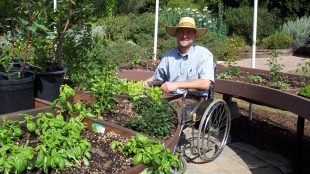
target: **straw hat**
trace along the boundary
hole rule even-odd
[[[176,30],[179,28],[191,28],[196,30],[196,37],[199,37],[205,34],[206,30],[206,28],[196,28],[195,21],[193,18],[189,17],[181,17],[179,23],[178,22],[177,26],[167,26],[166,29],[167,33],[172,36],[175,37],[176,35]]]

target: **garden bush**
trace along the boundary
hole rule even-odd
[[[296,49],[300,47],[305,45],[306,41],[310,34],[310,17],[306,16],[299,18],[294,21],[291,20],[285,23],[281,26],[281,31],[290,35],[293,39],[293,48]]]
[[[112,17],[105,17],[98,20],[96,25],[104,26],[103,27],[103,29],[107,39],[114,41],[120,39],[127,39],[129,35],[130,30],[128,30],[127,26],[131,25],[131,21],[129,17],[127,16],[114,16]]]
[[[106,61],[111,64],[115,64],[117,66],[122,66],[130,64],[134,64],[135,61],[140,60],[141,60],[146,57],[146,48],[144,47],[142,47],[130,41],[121,40],[117,40],[117,41],[109,43],[104,54],[105,60]]]
[[[224,21],[227,25],[228,29],[228,33],[229,35],[236,34],[242,36],[246,39],[246,40],[249,45],[252,41],[253,27],[253,11],[252,7],[241,7],[239,8],[229,8],[229,9],[225,11],[225,16]],[[257,39],[260,40],[268,36],[274,32],[278,26],[279,25],[279,21],[273,16],[275,16],[272,12],[268,12],[266,8],[260,8],[258,12],[258,16]]]
[[[286,49],[290,47],[292,45],[293,41],[292,37],[286,33],[280,32],[275,32],[275,33],[263,39],[259,45],[260,48],[273,49]]]

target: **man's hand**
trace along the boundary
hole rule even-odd
[[[172,92],[176,90],[178,88],[179,88],[177,84],[178,83],[172,82],[165,82],[165,83],[161,85],[161,89],[166,93]]]

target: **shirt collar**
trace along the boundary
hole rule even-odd
[[[190,48],[190,49],[187,54],[182,54],[177,47],[177,53],[179,57],[184,59],[185,60],[189,59],[191,54],[194,50],[195,45],[192,45]]]

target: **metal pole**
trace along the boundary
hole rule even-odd
[[[57,0],[54,0],[53,3],[53,7],[54,13],[57,9]]]
[[[257,27],[257,14],[258,4],[258,0],[254,0],[254,7],[253,24],[253,33],[252,50],[252,56],[251,67],[254,68],[255,68],[256,49],[256,43]],[[252,103],[249,103],[249,120],[252,120],[253,115],[252,112]]]
[[[157,43],[158,27],[158,18],[159,4],[159,0],[156,0],[155,15],[155,20],[154,35],[154,41],[153,56],[153,60],[156,61],[157,51]]]

